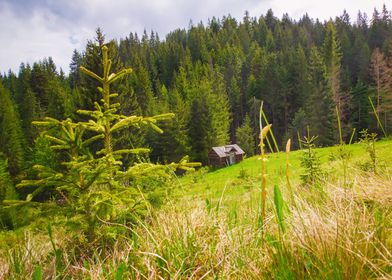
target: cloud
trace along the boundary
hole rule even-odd
[[[239,20],[243,17],[245,10],[249,11],[251,16],[259,16],[266,13],[269,8],[273,9],[275,15],[279,17],[286,12],[294,19],[299,18],[306,12],[313,18],[327,19],[342,14],[344,7],[354,19],[359,8],[371,14],[375,5],[381,10],[382,1],[355,0],[345,1],[338,0],[320,1],[254,0],[201,0],[197,1],[179,0],[118,0],[114,1],[102,0],[8,0],[0,0],[0,35],[2,46],[0,53],[0,72],[6,72],[10,68],[16,73],[21,62],[33,63],[46,57],[51,56],[58,67],[68,72],[73,49],[83,50],[88,39],[93,39],[96,27],[102,27],[108,39],[117,38],[123,38],[133,32],[141,34],[145,28],[148,33],[152,30],[157,31],[161,39],[169,32],[178,28],[187,28],[190,20],[196,24],[201,21],[205,23],[214,16],[219,17],[230,14]]]
[[[0,53],[0,71],[5,72],[10,68],[16,72],[21,62],[33,63],[34,62],[50,56],[55,59],[55,63],[63,68],[67,71],[73,48],[81,48],[84,43],[84,38],[93,34],[89,29],[79,28],[62,16],[45,7],[29,7],[25,9],[18,6],[12,6],[7,3],[0,4],[0,26],[2,26],[0,33],[0,37],[2,41],[2,50]]]

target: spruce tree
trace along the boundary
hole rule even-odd
[[[23,170],[25,161],[25,146],[24,139],[19,116],[12,100],[11,100],[9,91],[5,89],[0,80],[0,151],[4,153],[5,156],[8,160],[9,170],[12,176],[15,176]]]
[[[197,94],[193,99],[190,106],[190,115],[188,127],[189,135],[191,146],[192,152],[191,150],[192,159],[204,163],[208,162],[207,156],[209,151],[213,146],[212,124],[211,117],[211,113],[208,106],[207,97],[201,94]]]
[[[340,83],[341,61],[341,50],[340,43],[338,42],[336,30],[331,20],[327,24],[325,37],[323,47],[323,52],[326,69],[332,93],[333,99],[338,108],[342,108],[342,100]]]
[[[237,144],[243,149],[247,156],[253,156],[255,153],[255,146],[256,148],[254,137],[255,139],[254,134],[251,124],[248,114],[245,118],[244,122],[241,126],[237,128],[236,133]]]
[[[64,152],[66,156],[66,160],[62,164],[65,168],[59,172],[49,166],[39,165],[34,166],[38,173],[39,180],[23,180],[18,187],[36,186],[35,190],[27,196],[26,200],[31,201],[44,190],[49,189],[57,191],[71,209],[75,220],[86,235],[87,239],[91,242],[100,237],[107,238],[107,229],[113,234],[110,227],[104,228],[102,233],[96,231],[103,226],[100,222],[104,221],[104,225],[110,224],[115,221],[127,222],[131,221],[133,216],[140,215],[139,210],[145,204],[141,204],[136,186],[130,186],[126,183],[143,176],[163,176],[168,169],[173,170],[180,168],[189,170],[198,163],[189,163],[187,157],[182,158],[179,163],[171,163],[166,166],[157,165],[147,162],[136,163],[124,171],[122,167],[121,155],[145,153],[150,150],[143,148],[137,148],[115,149],[113,137],[114,133],[132,126],[140,127],[146,125],[162,134],[162,130],[156,125],[158,121],[164,120],[174,117],[171,113],[162,114],[151,117],[144,117],[135,115],[127,116],[117,113],[120,104],[111,101],[119,95],[109,90],[112,84],[131,72],[130,68],[123,69],[116,73],[111,73],[111,61],[108,54],[109,49],[105,44],[102,48],[102,76],[83,67],[79,69],[102,85],[97,88],[101,96],[101,102],[94,102],[95,110],[78,110],[78,113],[84,115],[88,121],[76,123],[69,119],[61,121],[51,118],[47,118],[42,121],[35,122],[35,124],[49,128],[45,135],[52,143],[52,148]],[[89,145],[97,141],[103,141],[102,149],[93,155],[88,149]],[[92,134],[84,134],[88,130]]]
[[[350,112],[350,96],[348,90],[346,86],[346,91],[343,90],[341,79],[342,73],[341,64],[342,56],[341,45],[339,40],[337,36],[337,32],[335,27],[331,20],[327,24],[326,28],[326,32],[324,40],[323,49],[324,60],[326,67],[326,71],[329,83],[329,87],[331,91],[334,104],[337,106],[340,118],[343,135],[344,138],[350,135],[350,131],[346,128],[349,126]]]
[[[376,106],[376,111],[381,120],[384,120],[384,125],[387,120],[387,116],[391,106],[389,103],[392,103],[390,95],[390,89],[392,91],[391,80],[390,76],[392,72],[388,66],[387,62],[383,54],[377,47],[373,52],[371,57],[370,66],[371,75],[373,82],[373,87],[375,92]],[[377,128],[379,125],[377,121]]]
[[[360,79],[352,90],[351,95],[352,95],[351,110],[351,116],[350,121],[355,129],[357,131],[361,131],[369,128],[371,121],[370,116],[371,110],[370,105],[368,99],[368,88]]]
[[[332,93],[328,79],[326,67],[316,47],[312,47],[309,62],[309,85],[310,95],[307,100],[306,111],[311,129],[311,133],[318,136],[318,140],[321,145],[332,145],[334,142],[335,128],[336,121],[335,123],[334,105]]]
[[[0,205],[3,200],[10,200],[17,199],[18,195],[14,187],[8,167],[8,161],[2,153],[0,153]]]

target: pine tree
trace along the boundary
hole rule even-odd
[[[326,67],[316,47],[312,47],[309,62],[309,83],[310,95],[307,100],[307,107],[306,112],[308,117],[311,134],[318,135],[320,144],[325,145],[330,145],[334,143],[335,127],[335,123],[334,104],[331,90],[329,86],[330,85],[327,74]]]
[[[0,152],[0,205],[3,200],[13,200],[18,198],[18,195],[15,189],[11,178],[11,174],[9,173],[8,166],[8,162],[4,155]]]
[[[247,156],[253,156],[255,153],[255,147],[256,147],[254,137],[253,129],[252,129],[249,116],[247,115],[245,118],[244,122],[241,126],[237,128],[236,133],[237,144],[244,150]]]
[[[352,95],[351,110],[351,118],[350,120],[354,128],[356,128],[356,131],[361,131],[369,128],[371,122],[370,117],[371,108],[368,99],[368,88],[360,79],[352,90],[351,95]]]
[[[16,100],[18,107],[19,114],[21,118],[24,135],[27,141],[30,145],[34,140],[37,134],[37,129],[32,125],[32,121],[39,119],[38,110],[38,105],[36,96],[32,90],[30,85],[31,73],[31,69],[29,65],[26,66],[22,65],[19,72],[18,77],[18,87],[16,95]]]
[[[80,86],[80,80],[81,80],[79,67],[81,66],[83,59],[82,55],[75,49],[72,56],[70,66],[69,64],[70,69],[69,78],[69,83],[72,89],[76,88],[76,87]]]
[[[210,110],[208,105],[207,96],[200,93],[195,95],[191,103],[190,108],[190,115],[188,127],[191,150],[192,159],[206,164],[208,160],[207,156],[209,151],[213,146],[212,123],[212,118]]]
[[[331,20],[327,24],[326,29],[326,33],[323,46],[323,50],[324,60],[326,67],[326,71],[329,82],[329,86],[331,90],[334,103],[338,108],[340,117],[344,126],[347,126],[349,115],[349,104],[348,95],[342,92],[341,85],[341,58],[342,56],[340,42],[338,41],[337,34],[335,27]]]
[[[330,81],[330,87],[332,91],[333,99],[336,105],[340,107],[340,79],[341,55],[340,45],[337,38],[336,30],[331,20],[327,23],[326,32],[323,48],[324,59],[328,76]]]
[[[9,91],[5,89],[0,80],[0,151],[3,152],[8,161],[9,166],[9,170],[12,176],[16,175],[23,170],[24,166],[25,158],[25,148],[24,139],[19,116],[11,99]]]
[[[387,63],[384,56],[377,47],[373,52],[371,57],[371,61],[370,68],[371,74],[374,84],[376,104],[376,112],[381,119],[385,112],[385,116],[388,110],[388,106],[384,106],[383,105],[385,100],[386,105],[388,104],[388,85],[390,78]],[[377,128],[379,125],[377,122]]]

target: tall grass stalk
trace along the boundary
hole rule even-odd
[[[274,134],[272,128],[270,130],[270,135],[273,141],[275,148],[276,152],[278,153],[280,151],[278,146],[277,143],[276,138],[275,140]],[[262,116],[264,120],[265,121],[267,126],[270,124],[263,110],[262,112]]]
[[[270,152],[273,153],[275,152],[272,146],[271,142],[267,136],[265,139],[266,141]]]
[[[284,210],[284,202],[282,194],[280,190],[279,186],[275,185],[274,188],[274,199],[275,209],[279,227],[279,230],[283,233],[285,233],[286,228],[285,226],[283,208]],[[279,234],[280,236],[280,231]]]
[[[335,107],[336,111],[336,114],[338,126],[339,138],[340,143],[339,144],[338,151],[340,159],[342,164],[343,172],[343,183],[344,187],[347,187],[347,174],[348,162],[350,154],[343,140],[342,134],[343,134],[338,106]],[[350,138],[350,142],[351,144],[351,140]]]
[[[373,110],[373,112],[381,129],[382,129],[382,131],[385,137],[387,137],[387,134],[379,118],[378,114],[370,97],[369,95],[368,98],[368,99],[370,103]]]
[[[289,156],[291,147],[291,139],[288,139],[287,143],[286,144],[286,173],[285,171],[286,179],[286,183],[288,190],[290,194],[290,198],[292,203],[294,203],[294,196],[290,180],[289,160]]]
[[[264,140],[267,136],[267,134],[271,127],[271,124],[267,124],[264,128],[262,123],[263,107],[263,101],[261,102],[259,118],[260,134],[259,139],[260,137],[260,145],[259,143],[260,148],[261,168],[262,179],[261,186],[261,217],[260,215],[261,222],[262,232],[264,232],[264,228],[266,213],[266,206],[267,184],[266,160],[267,161],[265,154],[264,144]]]
[[[343,145],[342,130],[341,124],[339,111],[338,106],[335,107],[337,119],[338,125],[339,137],[340,145]]]
[[[302,150],[302,144],[300,134],[300,133],[297,129],[297,135],[298,141],[299,149]]]
[[[349,145],[351,145],[356,132],[356,128],[353,128],[353,130],[349,141]]]

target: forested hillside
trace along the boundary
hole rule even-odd
[[[358,131],[368,127],[381,135],[381,131],[373,115],[368,96],[372,98],[385,130],[390,133],[392,129],[392,26],[391,14],[385,5],[380,13],[375,9],[371,18],[359,12],[357,19],[350,19],[347,13],[327,22],[315,21],[306,15],[296,22],[286,15],[279,20],[270,9],[266,15],[253,18],[246,13],[241,22],[229,16],[219,19],[213,18],[206,24],[190,25],[187,30],[174,30],[163,40],[155,33],[139,35],[132,32],[126,37],[108,43],[113,72],[129,66],[134,71],[114,87],[120,107],[121,114],[133,114],[146,116],[168,112],[175,113],[174,121],[162,123],[164,134],[159,136],[144,129],[132,128],[116,135],[115,146],[120,149],[130,145],[134,147],[147,146],[151,148],[151,161],[168,162],[179,160],[184,154],[189,154],[193,160],[207,163],[207,151],[213,146],[231,143],[238,143],[247,149],[248,155],[256,152],[259,106],[262,99],[267,117],[272,124],[279,147],[290,137],[297,139],[298,135],[304,135],[308,124],[313,135],[319,135],[319,145],[329,145],[337,143],[336,135],[337,127],[335,105],[339,108],[345,138],[349,137],[354,127]],[[78,108],[93,109],[93,104],[101,98],[96,88],[99,84],[87,75],[81,75],[79,66],[83,65],[95,73],[102,74],[100,64],[101,48],[104,43],[104,32],[98,28],[95,38],[87,43],[84,51],[79,52],[75,50],[70,63],[70,71],[68,76],[58,69],[50,57],[32,65],[21,64],[19,73],[8,72],[0,77],[0,145],[1,157],[2,171],[10,174],[14,182],[30,176],[30,167],[40,161],[47,145],[44,139],[38,138],[40,131],[32,122],[47,117],[82,121],[83,117],[75,112]],[[124,161],[129,164],[136,160],[131,156],[125,156]],[[92,145],[92,151],[98,151],[101,147]]]
[[[241,21],[229,16],[175,30],[162,39],[155,33],[139,35],[131,32],[127,37],[108,41],[100,27],[82,51],[74,50],[68,75],[49,57],[31,65],[22,63],[18,73],[9,72],[0,75],[0,278],[19,279],[203,279],[389,279],[392,274],[392,220],[391,173],[392,93],[392,15],[385,5],[380,13],[375,9],[371,18],[359,12],[356,20],[346,14],[323,23],[306,15],[297,21],[285,14],[281,20],[271,12],[252,19],[247,12]],[[209,168],[207,155],[212,146],[238,143],[250,157],[238,164],[222,169]]]

